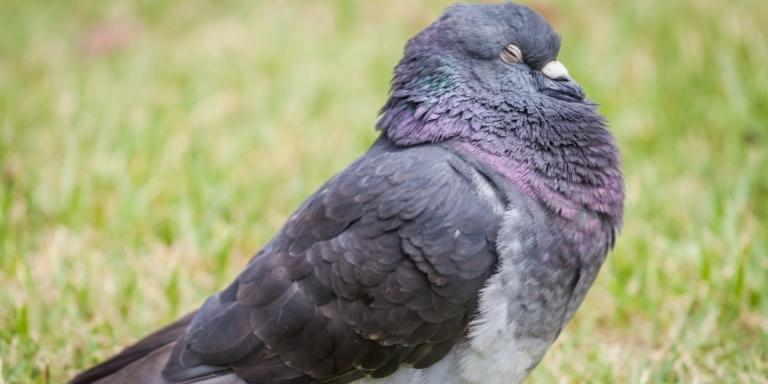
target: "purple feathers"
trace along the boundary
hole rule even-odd
[[[377,127],[399,146],[444,142],[466,156],[479,160],[568,221],[576,220],[583,209],[607,216],[616,230],[621,224],[624,194],[618,150],[595,105],[587,100],[575,102],[563,101],[541,93],[539,85],[543,78],[539,69],[546,61],[556,60],[559,38],[542,18],[527,8],[508,3],[504,9],[460,6],[449,9],[443,17],[409,42],[403,58],[396,68],[390,98],[382,110]],[[531,60],[512,66],[501,63],[497,55],[508,42],[523,46],[523,54]]]

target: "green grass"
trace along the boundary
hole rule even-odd
[[[438,16],[447,1],[252,2],[248,1],[132,2],[82,1],[58,2],[7,0],[0,2],[0,383],[59,382],[192,308],[235,276],[251,254],[273,235],[293,209],[321,183],[362,153],[377,134],[371,128],[387,93],[389,77],[407,38]],[[677,1],[540,0],[535,2],[564,36],[561,59],[608,117],[623,152],[628,194],[624,233],[582,308],[532,377],[533,383],[696,383],[768,383],[768,5],[766,1],[681,0]]]

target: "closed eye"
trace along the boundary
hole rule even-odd
[[[520,64],[523,60],[523,55],[519,47],[513,44],[509,44],[505,46],[500,55],[502,61],[508,64]]]

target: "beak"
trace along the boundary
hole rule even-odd
[[[561,62],[557,61],[551,61],[544,65],[541,71],[544,75],[550,79],[555,80],[566,79],[570,79],[569,73],[567,69]]]
[[[560,61],[550,61],[542,67],[541,72],[546,78],[541,89],[541,92],[551,97],[564,101],[584,101],[585,95],[581,87],[574,81],[570,77],[567,69]]]

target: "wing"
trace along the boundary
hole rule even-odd
[[[488,197],[478,192],[466,163],[451,153],[437,146],[398,149],[380,139],[370,152],[321,188],[291,217],[283,229],[250,263],[228,288],[206,301],[181,339],[163,373],[169,381],[190,380],[223,371],[234,372],[248,382],[283,384],[314,383],[347,383],[363,376],[384,377],[394,372],[403,363],[420,369],[440,360],[464,334],[477,305],[478,293],[496,265],[495,238],[500,219]]]

